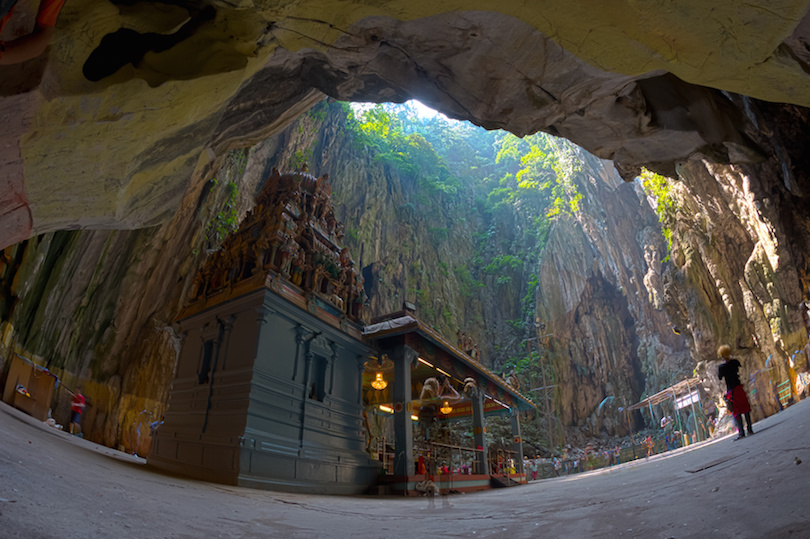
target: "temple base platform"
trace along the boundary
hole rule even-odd
[[[439,488],[440,494],[465,493],[510,486],[515,486],[519,484],[526,484],[528,480],[526,474],[493,475],[473,474],[453,474],[451,475],[438,475],[433,477],[434,484]],[[417,484],[426,480],[426,475],[416,474],[418,475],[402,476],[387,475],[379,478],[378,485],[384,488],[386,493],[395,494],[403,494],[409,496],[420,496],[425,493],[417,488]]]

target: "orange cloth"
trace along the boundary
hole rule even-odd
[[[36,19],[39,26],[55,27],[58,16],[66,0],[42,0]]]

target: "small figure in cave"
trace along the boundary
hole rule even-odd
[[[328,199],[331,195],[332,191],[328,173],[316,179],[316,192],[321,193]]]
[[[285,241],[281,248],[281,273],[287,276],[291,276],[291,267],[293,260],[298,256],[299,247],[293,238],[287,236]]]
[[[458,329],[457,332],[457,346],[460,350],[462,347],[462,335],[463,335],[460,329]]]
[[[419,413],[419,423],[423,430],[426,442],[431,439],[431,427],[434,421],[438,407],[433,401],[439,401],[443,399],[449,402],[455,403],[460,399],[460,395],[450,383],[449,379],[445,375],[441,375],[437,378],[433,377],[428,378],[424,381],[420,394],[421,407]]]
[[[476,345],[475,341],[470,337],[467,337],[466,340],[464,347],[464,352],[468,355],[472,357],[473,352]]]
[[[332,303],[340,310],[345,312],[345,302],[344,298],[345,294],[345,290],[344,286],[340,283],[334,286],[331,299]]]
[[[750,405],[745,390],[742,385],[739,376],[739,370],[741,367],[739,360],[730,356],[730,346],[723,344],[718,349],[718,354],[723,361],[718,369],[718,376],[721,380],[725,379],[727,390],[725,397],[728,402],[738,428],[738,435],[735,440],[745,437],[745,431],[743,423],[743,415],[747,424],[748,435],[754,434],[750,417]]]
[[[77,389],[76,393],[73,394],[71,401],[71,419],[69,429],[70,434],[75,434],[82,437],[82,433],[80,432],[76,433],[75,431],[78,426],[80,430],[80,419],[86,405],[85,397],[82,394],[81,390]]]
[[[340,252],[339,259],[340,267],[347,268],[354,264],[353,263],[350,253],[349,249],[347,247],[343,247]]]
[[[256,268],[252,271],[255,273],[261,272],[264,268],[267,250],[269,249],[270,243],[266,235],[259,234],[257,239],[253,246],[253,256],[256,262]]]
[[[516,390],[519,390],[520,386],[519,380],[518,379],[514,371],[513,370],[510,374],[506,375],[505,379],[506,383],[512,387]]]
[[[480,361],[480,350],[477,344],[474,345],[472,352],[471,357],[477,361]]]
[[[58,17],[66,0],[41,0],[36,17],[36,24],[33,31],[27,35],[6,43],[0,40],[0,65],[6,65],[17,64],[37,57],[44,53],[51,40]],[[0,2],[0,33],[13,16],[17,0],[5,0]]]
[[[463,387],[462,394],[469,398],[476,396],[477,390],[477,385],[475,379],[471,377],[466,377],[463,382]]]
[[[306,257],[303,250],[299,248],[292,262],[291,282],[297,286],[302,286],[303,280],[303,275],[305,270],[309,269],[306,265]]]

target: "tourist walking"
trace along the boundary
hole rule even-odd
[[[725,397],[730,404],[731,411],[734,417],[738,430],[738,435],[735,439],[735,441],[745,437],[745,431],[743,423],[743,415],[747,424],[748,435],[754,434],[750,416],[750,404],[739,377],[739,370],[741,366],[739,360],[730,356],[730,346],[723,344],[718,349],[718,354],[723,361],[718,369],[718,376],[721,380],[725,379],[727,390]]]
[[[69,427],[70,434],[78,434],[82,437],[82,433],[75,433],[75,429],[78,425],[80,430],[80,419],[86,405],[85,399],[80,390],[78,390],[73,396],[71,400],[71,419]]]

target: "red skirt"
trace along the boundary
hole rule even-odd
[[[738,385],[726,393],[726,399],[731,402],[731,411],[735,418],[740,416],[741,414],[750,413],[751,409],[746,393],[742,385]]]

